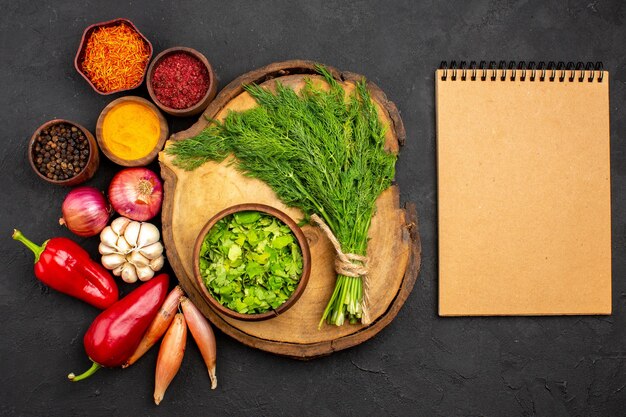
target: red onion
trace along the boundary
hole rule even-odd
[[[160,210],[163,196],[162,182],[156,173],[146,168],[138,167],[124,169],[115,175],[110,184],[109,189],[109,198],[115,211],[121,215],[136,221],[146,221],[156,216]]]
[[[59,224],[66,225],[74,234],[84,237],[90,237],[99,234],[106,226],[112,212],[111,207],[101,191],[93,187],[86,186],[82,186],[74,189],[68,193],[62,205],[62,213],[63,217],[59,220]]]

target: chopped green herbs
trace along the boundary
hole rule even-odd
[[[167,148],[166,152],[175,156],[174,164],[190,171],[208,161],[221,161],[231,154],[235,155],[234,165],[248,176],[260,179],[268,184],[285,204],[299,208],[308,216],[316,214],[323,218],[339,241],[344,252],[366,255],[367,237],[376,200],[383,190],[389,187],[394,176],[396,156],[385,150],[385,128],[379,117],[364,80],[357,83],[354,91],[347,98],[343,88],[324,67],[318,67],[318,72],[323,76],[330,88],[326,91],[317,87],[309,80],[299,94],[276,81],[275,93],[256,85],[250,85],[245,88],[257,102],[258,106],[243,112],[230,112],[222,122],[215,121],[195,137],[177,141]],[[321,319],[340,326],[346,319],[355,324],[362,316],[362,279],[338,275],[335,289]]]
[[[302,253],[296,238],[289,227],[273,216],[256,211],[247,211],[231,214],[221,219],[212,227],[205,237],[200,252],[200,271],[207,288],[216,300],[225,307],[243,314],[259,314],[279,307],[291,296],[300,281],[303,265]]]

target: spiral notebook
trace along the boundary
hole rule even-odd
[[[611,314],[611,228],[609,151],[610,141],[609,118],[609,75],[600,64],[528,63],[452,63],[436,70],[439,255],[439,314],[443,316],[603,314]]]

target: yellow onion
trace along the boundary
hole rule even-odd
[[[68,193],[62,205],[62,217],[59,221],[59,224],[64,225],[75,234],[84,237],[90,237],[99,234],[107,225],[109,219],[112,212],[111,207],[101,191],[93,187],[86,186],[82,186],[74,189]]]

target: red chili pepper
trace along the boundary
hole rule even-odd
[[[93,363],[90,369],[80,375],[69,374],[68,378],[73,381],[79,381],[90,376],[102,367],[117,367],[123,365],[126,361],[133,354],[164,301],[168,292],[169,278],[168,274],[161,274],[138,287],[126,296],[98,315],[87,331],[84,337],[84,345],[86,352]]]
[[[87,252],[75,242],[67,238],[59,237],[50,239],[40,246],[25,238],[19,230],[14,229],[12,237],[31,249],[35,255],[35,262],[34,271],[37,278],[45,284],[56,290],[82,300],[100,309],[104,309],[110,306],[118,300],[118,288],[113,278],[103,266],[92,260]]]

